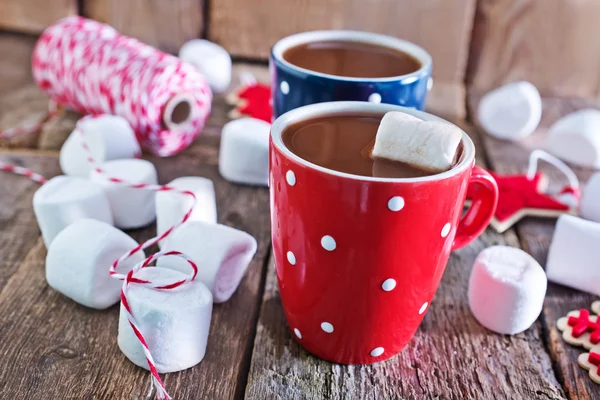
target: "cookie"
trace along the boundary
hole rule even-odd
[[[563,339],[569,344],[577,346],[582,346],[588,350],[600,343],[600,325],[597,315],[590,315],[589,311],[583,309],[569,312],[566,317],[563,317],[557,320],[557,328],[563,332]],[[595,302],[593,306],[595,305],[596,309],[600,308],[600,302]]]
[[[589,371],[589,376],[592,381],[600,385],[600,377],[599,373],[600,361],[600,346],[596,346],[588,353],[582,353],[578,358],[578,364],[584,369]]]

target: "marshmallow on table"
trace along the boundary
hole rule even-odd
[[[214,186],[210,179],[199,177],[179,177],[166,185],[181,190],[187,190],[193,192],[196,197],[196,202],[192,213],[188,221],[202,221],[215,224],[217,221],[217,215]],[[180,223],[185,215],[189,210],[193,200],[191,196],[172,191],[165,191],[156,193],[156,211],[157,235],[160,235],[168,229],[176,224]],[[159,244],[162,248],[163,239]]]
[[[129,284],[126,294],[127,300],[136,324],[144,337],[159,373],[167,373],[187,369],[199,363],[205,355],[210,325],[212,306],[212,297],[210,291],[197,279],[175,288],[167,290],[156,289],[133,283]],[[118,332],[118,345],[126,357],[135,364],[145,369],[149,369],[142,345],[129,324],[127,314],[121,303]],[[189,266],[185,274],[181,272],[157,267],[146,267],[135,273],[135,277],[155,283],[163,282],[167,284],[186,278],[191,272]]]
[[[227,301],[237,288],[245,272],[257,249],[257,243],[255,239],[245,232],[219,224],[213,224],[197,221],[193,221],[185,224],[174,231],[172,235],[166,238],[163,245],[163,251],[169,251],[174,250],[182,252],[192,259],[198,266],[199,271],[196,279],[202,282],[209,288],[213,295],[214,301],[218,303]],[[182,271],[189,271],[189,266],[186,261],[178,257],[163,257],[157,260],[157,266]]]
[[[541,266],[528,254],[522,250],[512,247],[499,245],[490,247],[482,251],[476,259],[470,277],[468,291],[468,300],[471,311],[479,323],[488,329],[501,334],[516,334],[529,328],[535,321],[541,312],[547,287],[547,278]]]
[[[49,247],[46,259],[46,278],[49,285],[56,290],[80,304],[94,309],[105,309],[117,303],[120,298],[121,281],[110,276],[109,269],[113,262],[127,252],[136,247],[138,243],[126,234],[110,225],[100,221],[89,219],[81,219],[68,226],[56,237]],[[117,272],[125,274],[136,264],[144,260],[144,253],[141,249],[126,260],[117,268]]]
[[[99,167],[105,172],[92,171],[90,176],[91,180],[100,184],[106,192],[110,204],[115,226],[124,229],[137,228],[149,225],[155,218],[155,192],[151,190],[142,188],[132,188],[125,184],[111,182],[106,178],[119,178],[130,184],[157,184],[157,172],[152,163],[139,159],[128,159],[126,160],[115,160],[103,163]]]
[[[233,182],[255,185],[268,186],[268,153],[269,144],[270,124],[261,120],[253,118],[241,118],[228,122],[222,129],[219,159],[219,172],[226,179]]]
[[[47,247],[49,246],[59,232],[72,223],[83,218],[91,218],[113,225],[113,220],[108,199],[102,187],[96,183],[73,176],[58,176],[49,180],[36,191],[33,197],[33,208],[44,241]]]
[[[224,92],[230,84],[232,71],[232,61],[228,52],[222,47],[207,40],[199,39],[194,39],[185,43],[181,48],[179,52],[179,58],[193,65],[198,68],[214,92],[219,93]]]
[[[98,163],[111,160],[133,158],[140,153],[140,148],[133,130],[127,121],[122,117],[111,115],[103,115],[96,118],[92,118],[79,123],[79,127],[83,133],[87,145],[91,154]],[[61,148],[59,160],[61,168],[64,174],[87,178],[93,167],[88,159],[88,154],[83,147],[83,139],[80,132],[76,129],[71,134]]]
[[[600,111],[593,109],[584,109],[569,114],[560,119],[551,126],[548,132],[547,143],[547,148],[549,152],[566,161],[574,164],[593,168],[600,169]]]
[[[373,157],[402,162],[424,170],[439,172],[449,170],[456,160],[456,152],[462,138],[462,131],[450,123],[435,121],[424,121],[413,116],[400,112],[387,112],[382,119],[377,132],[375,143],[372,153]]]
[[[597,295],[600,295],[600,266],[598,261],[600,253],[600,224],[565,214],[559,217],[549,250],[546,271],[549,280],[553,282]]]
[[[478,119],[483,128],[491,135],[498,138],[508,140],[517,140],[527,137],[536,129],[540,122],[542,113],[542,103],[540,94],[536,87],[527,81],[511,83],[495,89],[485,94],[480,101],[478,109]]]
[[[600,222],[600,172],[597,172],[588,180],[583,190],[580,205],[580,215],[585,219],[596,222]]]

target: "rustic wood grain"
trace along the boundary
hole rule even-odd
[[[203,14],[204,0],[129,0],[125,1],[117,0],[83,0],[83,15],[110,24],[125,35],[132,36],[146,43],[165,51],[177,54],[182,44],[191,39],[200,37],[203,29]]]
[[[42,2],[35,0],[2,0],[0,3],[0,29],[8,29],[22,32],[33,33],[39,33],[47,27],[60,19],[68,16],[77,14],[77,0],[46,0]]]
[[[145,398],[150,386],[149,373],[133,365],[119,351],[116,343],[118,307],[103,311],[93,311],[78,305],[48,287],[44,277],[45,248],[39,236],[31,207],[31,199],[36,186],[26,179],[2,174],[0,189],[0,290],[0,337],[11,339],[0,341],[0,392],[3,397],[14,399],[69,398],[104,399]],[[219,138],[215,133],[203,136],[183,154],[168,158],[147,157],[158,169],[160,182],[167,182],[179,176],[196,175],[208,177],[214,181],[220,222],[247,231],[257,239],[259,248],[236,294],[225,304],[215,305],[206,357],[198,366],[185,371],[166,375],[165,384],[175,399],[227,399],[239,397],[244,390],[263,287],[264,270],[269,251],[270,234],[267,189],[229,184],[221,178],[217,167]],[[47,152],[40,156],[30,152],[0,152],[0,159],[23,164],[52,176],[58,173],[56,153]],[[156,229],[152,226],[132,233],[139,240],[150,237]],[[222,102],[214,107],[226,107]]]
[[[600,26],[597,22],[597,17],[600,13],[600,2],[593,0],[480,0],[477,8],[469,65],[468,81],[480,90],[488,90],[507,82],[521,80],[529,80],[543,92],[550,95],[597,97],[600,87],[600,48],[597,44],[597,39],[600,35]]]
[[[565,315],[569,311],[581,308],[589,308],[591,304],[598,297],[552,283],[549,284],[542,315],[544,345],[548,348],[555,372],[569,398],[586,399],[600,399],[600,386],[590,380],[587,372],[578,366],[577,357],[582,351],[565,343],[555,325],[557,319]],[[520,142],[515,143],[498,140],[487,135],[483,139],[491,168],[501,173],[521,173],[526,170],[530,151],[537,148],[543,148],[546,131],[551,124],[569,112],[588,107],[598,107],[598,102],[582,99],[545,98],[543,102],[543,117],[539,128],[531,136]],[[522,247],[541,263],[545,267],[548,250],[554,230],[555,219],[526,218],[516,226]],[[550,177],[550,182],[554,182],[555,188],[566,184],[565,178],[558,172],[552,168],[542,164],[540,168]],[[476,91],[471,91],[469,100],[470,114],[476,117],[477,105],[482,93]],[[572,167],[583,184],[594,171],[584,168]]]
[[[539,322],[524,333],[513,336],[499,335],[488,331],[477,323],[469,311],[467,300],[467,284],[472,264],[478,252],[489,245],[500,244],[519,246],[518,240],[512,229],[501,236],[489,230],[471,245],[452,254],[439,289],[419,330],[407,347],[395,358],[379,364],[363,366],[345,366],[333,364],[316,358],[304,351],[292,337],[286,324],[277,287],[274,267],[270,265],[258,326],[246,396],[247,399],[275,398],[282,399],[309,399],[316,398],[339,399],[557,399],[566,398],[554,375],[551,361],[543,346],[542,326]],[[479,152],[479,164],[484,161],[483,152]]]

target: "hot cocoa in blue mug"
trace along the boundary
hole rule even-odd
[[[412,43],[385,35],[356,31],[310,31],[288,36],[275,44],[271,50],[270,65],[274,119],[288,111],[306,105],[315,103],[347,100],[394,104],[423,110],[428,92],[431,87],[432,58],[423,48]]]

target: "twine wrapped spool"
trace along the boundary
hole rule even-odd
[[[142,147],[159,156],[170,156],[186,148],[200,133],[210,112],[212,93],[201,73],[193,66],[134,39],[120,34],[110,26],[88,19],[76,16],[66,18],[45,30],[36,43],[32,59],[33,76],[38,86],[56,102],[85,114],[109,113],[124,117],[132,126]]]

